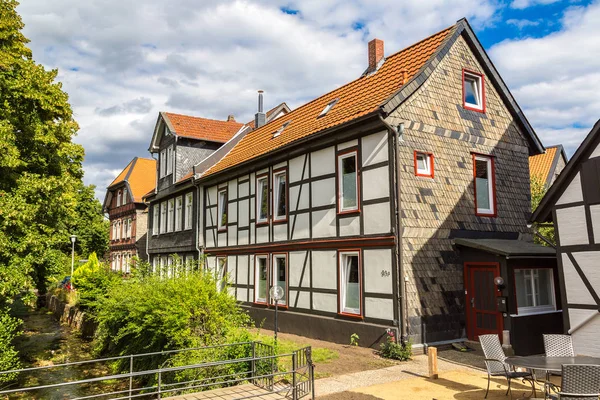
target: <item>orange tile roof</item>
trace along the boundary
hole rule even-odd
[[[283,106],[288,107],[286,103],[284,102],[271,109],[266,112],[266,120],[270,122],[269,120],[272,116],[274,112],[278,109]],[[254,129],[255,120],[254,119],[246,123],[251,129]],[[287,113],[284,113],[284,117],[286,114]],[[277,118],[281,118],[281,115],[280,117]]]
[[[137,157],[135,157],[108,187],[109,189],[115,185],[124,182],[128,183],[130,192],[135,202],[142,202],[142,197],[150,191],[154,190],[156,182],[156,160]]]
[[[169,120],[175,131],[178,136],[186,137],[223,143],[227,142],[245,124],[234,121],[224,121],[202,118],[166,112],[164,114]]]
[[[540,154],[529,157],[529,161],[530,177],[533,181],[534,178],[540,179],[542,183],[546,183],[549,174],[557,153],[559,150],[558,146],[553,147],[547,147],[545,153]]]
[[[298,108],[270,123],[246,135],[231,151],[203,175],[207,176],[265,154],[302,138],[366,115],[375,111],[404,84],[417,74],[421,68],[431,57],[453,30],[452,26],[394,54],[387,57],[381,67],[374,73],[363,76]],[[337,97],[338,103],[324,116],[317,118],[326,105]],[[273,134],[287,121],[291,123],[274,139]]]

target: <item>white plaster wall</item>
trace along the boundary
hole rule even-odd
[[[387,233],[391,232],[390,219],[390,206],[388,202],[363,206],[364,218],[363,216],[364,230],[364,234]]]
[[[299,291],[289,290],[289,296],[290,300],[289,304],[291,307],[295,307],[305,309],[310,309],[310,292]]]
[[[237,284],[245,285],[248,284],[248,272],[249,267],[248,262],[248,257],[244,255],[236,257],[239,259],[237,261],[238,265]]]
[[[206,224],[209,226],[216,226],[217,224],[217,208],[215,207],[209,209],[208,216]]]
[[[313,293],[313,309],[316,310],[334,313],[337,313],[337,295],[335,294],[317,293]]]
[[[315,277],[313,280],[313,288],[330,289],[337,289],[337,251],[312,251],[312,270]]]
[[[244,288],[237,288],[237,295],[236,297],[238,301],[245,302],[247,301],[248,291],[248,289]]]
[[[566,204],[581,201],[583,201],[583,197],[581,185],[580,173],[577,174],[564,192],[556,203],[558,205],[562,204]]]
[[[287,236],[288,224],[286,223],[280,223],[282,224],[277,224],[273,225],[273,237],[274,241],[285,241],[289,238]]]
[[[250,200],[250,209],[249,207],[250,213],[250,220],[255,219],[256,209],[256,201],[255,197],[251,197]]]
[[[238,245],[245,245],[249,244],[249,231],[245,229],[246,230],[240,230],[238,233]]]
[[[360,216],[353,216],[351,217],[340,218],[339,222],[340,230],[340,236],[353,236],[360,235]]]
[[[380,198],[384,198],[389,196],[389,185],[390,187],[389,179],[388,166],[362,172],[363,200],[368,200]]]
[[[371,318],[386,319],[392,320],[394,316],[393,311],[393,299],[386,299],[372,298],[366,297],[364,301],[365,301],[365,317]]]
[[[348,148],[358,146],[358,139],[354,139],[340,144],[338,144],[338,150],[342,150]]]
[[[392,250],[388,249],[365,249],[363,253],[364,287],[365,292],[391,294],[393,293],[392,262]]]
[[[314,238],[329,237],[336,236],[336,209],[329,209],[331,210],[316,211],[312,213],[312,224],[313,222],[312,237]]]
[[[288,178],[290,183],[292,182],[296,182],[303,179],[302,174],[306,155],[303,155],[289,160],[289,170],[288,172],[289,176]],[[307,164],[305,175],[308,175],[308,166]]]
[[[335,192],[335,188],[336,184],[335,178],[329,178],[312,182],[312,206],[315,207],[336,204]]]
[[[246,199],[245,200],[241,200],[237,203],[239,207],[239,218],[238,225],[241,227],[245,227],[249,225],[249,201],[250,200]]]
[[[293,227],[293,231],[291,233],[291,239],[293,240],[300,239],[309,238],[309,213],[303,213],[299,214],[290,217],[291,222]]]
[[[289,270],[289,286],[304,287],[310,287],[310,255],[305,251],[299,251],[297,252],[291,252],[288,254]]]
[[[595,243],[600,243],[600,205],[594,205],[590,206],[590,213],[592,222],[594,239]]]
[[[228,196],[229,200],[232,200],[237,199],[238,195],[238,190],[237,179],[236,179],[228,182]]]
[[[315,177],[321,175],[330,174],[335,172],[335,152],[334,147],[328,147],[311,153],[311,177]]]
[[[289,187],[289,194],[290,198],[289,207],[291,211],[294,211],[306,209],[309,207],[309,188],[308,184],[304,184],[296,186]],[[298,197],[300,198],[298,203]],[[300,190],[301,185],[302,189]]]
[[[576,304],[595,304],[595,302],[575,268],[569,259],[566,254],[562,254],[563,271],[566,291],[567,303]]]
[[[589,244],[589,241],[584,206],[580,206],[576,207],[571,207],[556,210],[556,220],[557,230],[561,246],[585,244]]]
[[[237,211],[238,203],[236,202],[234,203],[228,203],[228,206],[227,211],[228,209],[227,222],[230,223],[236,223],[237,221]]]
[[[239,185],[239,197],[245,197],[249,195],[249,188],[250,182],[247,181]]]
[[[217,204],[217,186],[212,186],[207,189],[207,205],[213,205]]]
[[[235,283],[236,271],[238,267],[237,258],[239,257],[235,256],[228,256],[227,259],[227,270],[228,282],[229,284],[233,284]]]
[[[227,246],[227,232],[219,232],[217,238],[217,243],[218,247],[223,247]]]
[[[366,136],[361,139],[362,147],[362,165],[366,166],[385,161],[388,159],[387,131],[381,132]]]
[[[229,226],[227,231],[228,237],[228,246],[236,246],[237,244],[237,227],[235,226]]]
[[[287,166],[287,163],[285,162],[281,162],[272,166],[272,170],[273,170],[285,167]]]
[[[587,279],[590,283],[596,290],[600,289],[600,251],[586,251],[582,252],[571,253],[582,270]]]
[[[215,269],[216,261],[216,257],[210,256],[206,258],[206,269],[209,271],[214,271]]]
[[[598,312],[595,310],[589,310],[569,308],[568,312],[569,314],[569,321],[570,329],[574,328],[584,321],[589,317]]]
[[[214,239],[215,235],[214,229],[207,229],[206,234],[206,239],[205,237],[206,243],[206,247],[209,248],[216,247],[216,244]]]
[[[266,226],[260,226],[256,228],[256,242],[259,243],[264,243],[268,242],[269,236],[269,227],[268,225]]]
[[[573,333],[572,336],[575,353],[595,357],[600,357],[600,342],[599,338],[600,334],[600,313],[596,312],[596,316],[587,323]]]
[[[600,157],[600,146],[597,146],[591,154],[589,158],[591,158]]]

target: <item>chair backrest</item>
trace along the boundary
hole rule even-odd
[[[503,349],[497,334],[491,334],[487,335],[479,335],[479,341],[481,345],[486,359],[493,359],[501,362],[485,362],[489,373],[505,373],[505,366],[507,371],[509,369],[508,365],[504,363],[506,356]]]
[[[592,399],[597,400],[600,395],[600,365],[567,364],[562,366],[562,382],[560,392],[560,400],[573,400]],[[578,395],[577,397],[571,396],[567,394],[574,394]]]
[[[573,346],[572,339],[570,335],[553,334],[544,334],[543,337],[544,343],[545,353],[547,357],[571,357],[575,356]]]

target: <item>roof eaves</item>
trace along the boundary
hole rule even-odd
[[[593,127],[582,143],[576,151],[554,183],[546,193],[533,213],[529,222],[547,222],[550,218],[552,207],[557,198],[564,190],[563,186],[569,183],[581,159],[586,156],[589,151],[589,147],[595,143],[600,141],[600,120],[598,120]]]

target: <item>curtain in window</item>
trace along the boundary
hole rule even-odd
[[[343,159],[342,162],[342,188],[343,200],[342,209],[352,209],[357,207],[356,166],[356,160],[355,156],[351,156]]]

